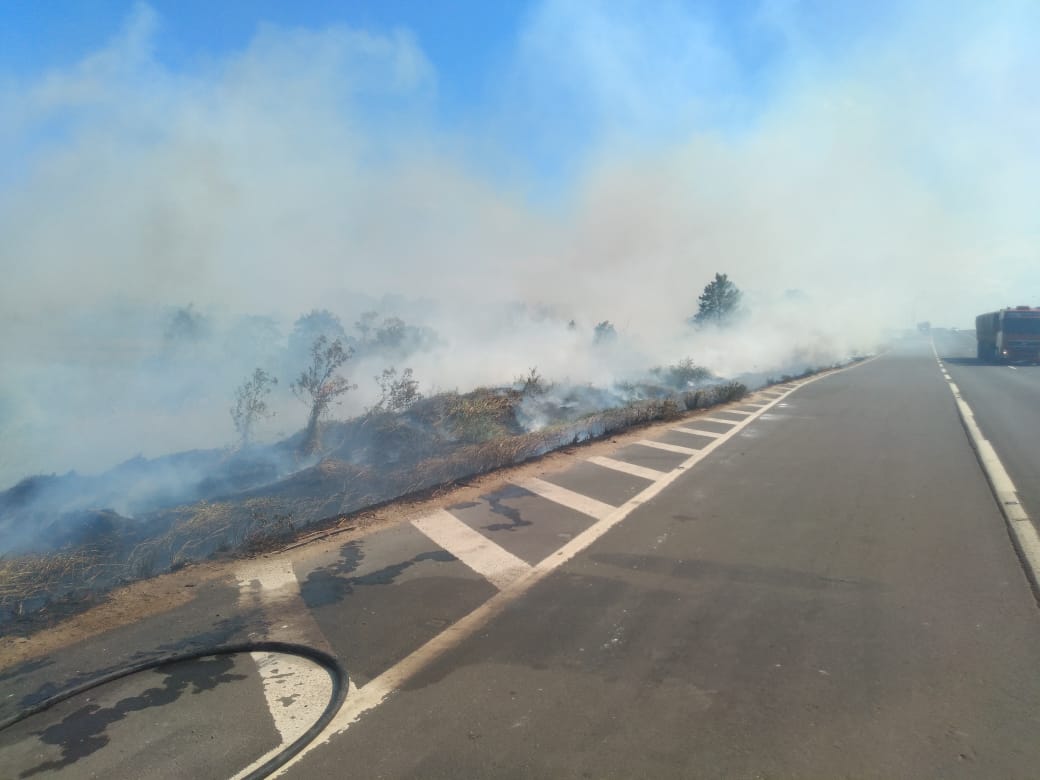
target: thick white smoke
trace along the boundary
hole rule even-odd
[[[453,123],[438,114],[438,72],[413,34],[344,27],[306,30],[261,26],[246,48],[174,71],[153,48],[158,15],[141,5],[112,40],[84,59],[32,77],[0,81],[0,154],[6,162],[0,185],[0,488],[37,471],[97,470],[129,456],[227,443],[233,436],[227,411],[235,385],[270,355],[240,328],[243,315],[272,316],[279,348],[297,315],[325,307],[349,323],[388,294],[404,297],[382,308],[440,333],[440,347],[408,359],[426,391],[508,381],[533,366],[550,379],[597,383],[689,356],[723,374],[780,371],[874,347],[882,330],[924,320],[966,326],[977,311],[1037,300],[1040,97],[1039,9],[1028,2],[879,6],[876,17],[846,24],[837,43],[822,33],[818,4],[765,2],[751,10],[739,37],[704,10],[678,3],[572,2],[537,3],[517,35],[509,66],[490,91],[498,97]],[[683,324],[714,272],[726,272],[747,294],[748,318],[729,334],[693,333]],[[201,354],[160,355],[169,312],[190,303],[211,318],[213,331]],[[340,413],[359,411],[374,400],[375,362],[349,367],[360,387]],[[591,326],[608,319],[619,329],[623,349],[590,351]],[[289,433],[303,423],[305,408],[284,402],[266,434]],[[554,317],[517,315],[517,304],[551,307]],[[751,68],[759,44],[772,52],[759,72]]]

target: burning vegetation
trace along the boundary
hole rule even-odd
[[[368,310],[359,316],[351,334],[331,311],[315,310],[297,319],[282,348],[270,349],[274,328],[264,317],[240,322],[237,344],[254,343],[247,357],[265,356],[266,367],[255,367],[231,393],[230,415],[235,437],[226,447],[184,451],[150,459],[137,456],[101,474],[31,475],[0,495],[0,634],[25,620],[60,615],[100,599],[110,588],[215,556],[248,554],[282,545],[304,529],[313,530],[394,499],[412,496],[633,426],[676,418],[690,411],[740,399],[747,389],[742,381],[722,379],[690,357],[603,384],[548,380],[534,366],[508,384],[424,393],[410,362],[443,343],[435,331]],[[205,350],[220,339],[217,325],[190,305],[174,312],[161,336],[160,364],[172,377],[195,361],[207,372],[235,351]],[[601,363],[624,357],[625,337],[606,319],[583,333],[574,321],[557,316],[549,324]],[[733,314],[740,295],[708,295],[716,278],[699,303],[712,328]],[[263,435],[277,411],[279,421],[293,416],[292,396],[307,408],[305,423],[298,432],[275,438]],[[381,363],[384,367],[362,391],[350,379]],[[355,411],[346,419],[332,419],[340,403]],[[371,404],[358,410],[357,392]],[[277,374],[295,378],[280,384]]]
[[[534,458],[558,448],[603,436],[635,425],[673,418],[689,410],[737,399],[746,391],[742,384],[721,381],[689,360],[650,372],[646,380],[605,389],[584,385],[551,385],[533,369],[510,385],[423,396],[411,369],[388,368],[376,380],[382,396],[367,412],[348,420],[323,419],[331,401],[351,387],[335,373],[350,356],[320,335],[313,345],[314,362],[297,383],[311,405],[305,429],[274,444],[256,444],[249,435],[251,421],[267,413],[263,400],[274,379],[258,370],[239,390],[231,413],[240,437],[235,448],[186,452],[149,460],[137,458],[94,478],[75,474],[31,477],[0,494],[2,528],[33,527],[36,532],[0,559],[0,622],[9,628],[34,615],[60,614],[95,601],[112,587],[213,556],[251,553],[282,544],[303,528],[320,526],[372,506]],[[120,505],[121,511],[91,507]]]

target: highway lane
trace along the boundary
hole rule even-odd
[[[289,770],[289,777],[599,777],[1036,777],[1040,760],[1040,674],[1040,614],[928,344],[917,346],[801,389],[499,615],[477,635],[448,652],[383,704]]]
[[[920,339],[899,352],[789,391],[793,385],[761,391],[742,404],[639,431],[507,474],[404,523],[342,543],[334,540],[228,567],[227,575],[199,586],[192,602],[0,673],[6,690],[1,716],[73,681],[150,654],[259,638],[303,642],[336,654],[351,676],[352,688],[337,728],[287,771],[288,777],[923,777],[1033,777],[1038,763],[1040,616],[927,340]],[[46,743],[40,723],[0,736],[0,763],[17,775],[59,755],[80,756],[63,768],[66,777],[104,766],[114,778],[155,763],[151,748],[166,722],[189,723],[193,706],[234,724],[218,733],[217,751],[199,752],[191,730],[174,732],[165,749],[193,754],[193,776],[229,777],[278,747],[278,734],[295,720],[281,667],[266,674],[242,659],[233,678],[204,695],[180,696],[164,722],[160,706],[135,715],[131,692]],[[81,733],[93,734],[93,752],[76,746]],[[127,710],[131,716],[114,722],[106,712]],[[205,698],[224,691],[218,707]]]
[[[239,767],[278,744],[277,733],[265,722],[254,722],[249,729],[239,731],[235,726],[244,714],[266,709],[259,687],[252,682],[257,672],[247,656],[216,656],[189,663],[174,664],[143,672],[99,687],[11,727],[0,734],[0,777],[143,778],[169,779],[212,776],[213,767]]]
[[[983,433],[993,445],[1017,488],[1021,502],[1035,523],[1040,517],[1040,366],[1023,364],[1012,366],[980,363],[975,357],[976,347],[974,331],[936,330],[933,335],[937,353],[943,359],[949,373],[972,409]]]

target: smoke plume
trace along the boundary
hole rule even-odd
[[[1037,301],[1040,96],[1040,8],[1028,2],[877,4],[762,1],[737,17],[722,4],[551,1],[531,5],[502,65],[489,72],[484,102],[452,113],[442,107],[439,67],[413,32],[335,26],[316,30],[260,25],[246,46],[173,68],[156,42],[163,17],[142,4],[90,54],[42,72],[0,78],[0,271],[0,488],[38,472],[97,471],[133,456],[226,445],[234,438],[228,411],[236,386],[258,365],[279,375],[281,392],[292,380],[288,346],[297,318],[315,309],[334,313],[354,339],[353,323],[369,310],[436,335],[410,354],[358,353],[345,370],[359,387],[336,413],[347,417],[377,402],[376,376],[387,367],[411,367],[425,392],[507,382],[535,367],[550,380],[601,386],[688,357],[724,376],[780,374],[875,349],[886,331],[924,320],[967,327],[978,310]],[[745,291],[745,315],[729,330],[695,330],[686,325],[702,288],[718,270]],[[307,411],[283,391],[259,433],[271,438],[299,430]],[[593,326],[608,319],[620,333],[615,345],[593,348]]]

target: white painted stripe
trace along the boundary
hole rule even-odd
[[[657,441],[643,439],[637,442],[639,445],[679,454],[683,454],[690,455],[699,452],[699,449],[680,446]]]
[[[281,747],[290,744],[302,735],[322,714],[332,695],[332,681],[327,671],[314,663],[297,656],[279,653],[256,652],[250,654],[256,664],[261,678],[265,697],[276,728],[281,738]]]
[[[240,772],[236,777],[246,777],[302,735],[322,714],[332,694],[332,680],[327,671],[306,659],[286,654],[258,652],[249,654],[256,665],[261,681],[263,694],[274,725],[280,737],[280,743]],[[304,643],[330,651],[328,644],[312,615],[305,607],[299,593],[299,586],[291,560],[287,557],[247,561],[235,571],[239,589],[239,606],[275,610],[279,619],[265,631],[265,638],[271,640]]]
[[[1006,522],[1012,539],[1035,593],[1040,597],[1040,536],[1020,501],[1016,487],[992,445],[985,437],[977,423],[972,409],[964,399],[957,385],[950,381],[949,385],[953,393],[960,416]]]
[[[695,429],[687,427],[677,427],[670,429],[673,431],[686,434],[708,437],[709,438],[721,438],[728,435],[722,433],[711,431]]]
[[[538,478],[533,477],[514,483],[527,490],[553,502],[598,519],[604,518],[616,508],[609,504]]]
[[[634,510],[656,496],[727,439],[721,437],[687,459],[681,467],[669,472],[602,519],[594,523],[528,572],[396,664],[362,687],[351,692],[340,711],[317,737],[274,774],[280,777],[313,750],[321,747],[346,730],[366,713],[383,703],[392,693],[446,652],[472,636],[508,606],[561,565],[570,560],[625,519]],[[791,392],[819,380],[872,362],[876,356],[842,368],[809,378]],[[738,424],[736,431],[751,423],[759,413]]]
[[[445,510],[441,509],[412,521],[412,525],[470,568],[483,576],[500,590],[528,572],[531,568],[527,563],[508,552]]]
[[[717,413],[723,413],[734,414],[744,416],[748,416],[754,414],[754,412],[732,409],[726,409],[724,410],[717,410],[716,414]]]
[[[293,597],[298,591],[298,583],[290,558],[275,559],[258,559],[240,567],[236,572],[241,602],[249,593],[256,594],[259,599],[265,602]]]
[[[588,462],[618,471],[653,481],[659,480],[668,473],[654,469],[640,466],[623,461],[603,456],[594,456],[588,458]]]
[[[698,423],[704,422],[725,424],[732,426],[738,424],[739,421],[722,419],[721,418],[705,417],[694,418],[693,422]]]
[[[1009,369],[1014,370],[1018,370],[1016,366],[1008,366]]]

